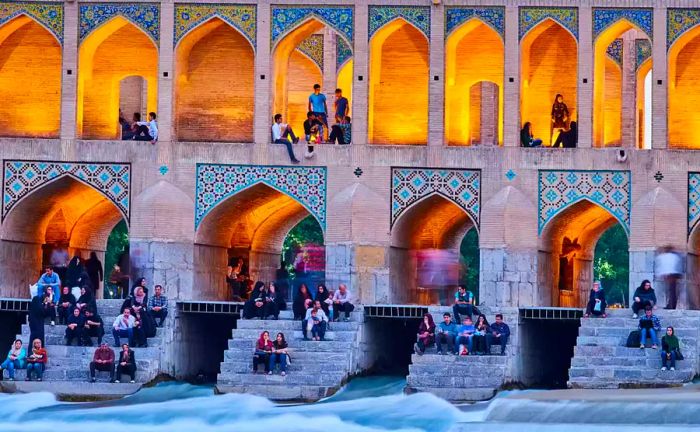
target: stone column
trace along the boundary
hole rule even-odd
[[[368,143],[368,85],[369,73],[368,62],[369,58],[368,35],[368,5],[366,0],[359,0],[355,3],[354,12],[355,16],[353,50],[353,79],[352,106],[351,110],[352,116],[352,147]]]
[[[62,59],[61,109],[60,138],[63,140],[71,140],[76,138],[76,117],[78,48],[78,2],[65,2],[63,6],[64,8],[64,35]]]
[[[576,119],[578,123],[578,148],[588,148],[592,147],[592,125],[593,103],[593,57],[592,16],[592,9],[589,5],[579,6],[578,16],[579,20],[578,63],[578,105],[576,108]]]
[[[271,86],[274,78],[271,74],[270,27],[271,12],[269,0],[258,0],[257,5],[257,23],[255,69],[254,139],[256,147],[256,162],[264,163],[266,146],[270,141],[271,132],[270,128],[272,115],[270,108],[271,92]]]
[[[428,146],[435,146],[439,147],[443,146],[444,134],[445,70],[445,13],[443,4],[432,6],[430,11],[431,21],[431,26],[429,52],[429,67],[430,73],[429,80],[429,117]]]
[[[335,92],[337,85],[336,54],[337,36],[334,30],[326,27],[324,34],[323,75],[323,92],[326,96],[328,109],[328,118],[329,126],[335,123],[334,118],[335,112],[334,108]]]
[[[174,4],[172,0],[162,0],[160,4],[160,38],[159,61],[157,118],[159,129],[159,142],[170,142],[174,136],[174,106],[173,102],[175,97],[173,89],[174,59],[174,48],[173,44],[174,26]]]
[[[498,119],[499,107],[498,103],[499,91],[498,87],[492,83],[488,82],[481,82],[480,87],[481,87],[480,104],[481,109],[480,116],[480,144],[487,146],[493,146],[498,144]]]
[[[636,83],[636,63],[635,42],[637,35],[637,31],[627,33],[623,38],[623,59],[621,67],[622,75],[622,95],[621,118],[621,147],[632,148],[636,147],[637,126]]]
[[[657,3],[654,6],[654,22],[652,48],[652,59],[653,63],[652,78],[652,130],[651,132],[653,149],[666,149],[668,146],[667,123],[668,94],[667,89],[668,84],[667,69],[667,55],[666,44],[667,34],[666,29],[667,23],[666,19],[667,9],[665,5]]]
[[[519,23],[518,12],[518,6],[514,4],[507,4],[505,12],[505,17],[504,84],[503,96],[504,98],[504,128],[503,145],[517,147],[520,145],[519,135],[521,119],[519,115],[520,111],[520,75],[519,71],[520,67]]]

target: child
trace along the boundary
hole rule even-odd
[[[328,327],[330,330],[330,323],[333,322],[334,317],[333,304],[333,300],[334,292],[330,290],[328,298],[324,301],[328,306],[329,315],[328,317],[329,321],[329,325]]]
[[[311,327],[312,339],[316,341],[320,341],[320,327],[321,321],[317,314],[317,310],[313,309],[311,313],[311,318],[308,325]]]

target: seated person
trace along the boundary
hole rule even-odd
[[[300,140],[295,135],[292,129],[289,125],[282,123],[282,114],[275,114],[274,118],[274,122],[271,128],[272,136],[272,142],[275,144],[282,144],[286,146],[290,159],[291,163],[299,163],[299,160],[295,156],[292,147],[292,142],[296,144]],[[293,141],[288,141],[290,136]]]
[[[463,324],[459,327],[456,341],[459,347],[459,355],[465,355],[473,353],[473,338],[475,331],[475,327],[470,316],[465,316],[463,319]]]
[[[651,312],[653,312],[651,307],[647,307],[645,310],[645,315],[639,319],[638,329],[640,330],[640,349],[644,349],[646,344],[647,337],[650,337],[652,341],[652,348],[657,350],[658,340],[657,331],[660,331],[660,321],[658,317]]]
[[[312,332],[312,339],[315,340],[320,341],[324,340],[325,333],[328,322],[328,319],[321,307],[320,301],[315,301],[313,307],[307,310],[305,318],[302,323],[302,332],[304,340],[308,340],[308,332]]]
[[[577,126],[577,122],[571,121],[568,129],[561,131],[558,136],[552,147],[575,148],[576,148],[578,139]]]
[[[263,331],[260,336],[256,343],[255,353],[253,359],[253,374],[257,373],[258,365],[263,364],[265,369],[265,373],[270,373],[269,365],[270,367],[270,355],[273,350],[273,346],[272,342],[269,337],[269,331]]]
[[[633,315],[634,319],[638,318],[638,314],[639,310],[643,310],[649,307],[654,308],[657,302],[657,300],[654,289],[652,288],[649,280],[643,280],[639,287],[635,291],[633,298],[634,301],[632,305]]]
[[[37,295],[42,297],[46,288],[51,287],[55,296],[59,292],[61,283],[59,276],[55,273],[51,267],[47,266],[44,272],[40,277],[37,282]],[[58,299],[56,298],[54,301]]]
[[[67,325],[65,332],[66,345],[71,346],[74,338],[76,338],[78,346],[82,346],[83,342],[83,331],[85,324],[85,319],[78,308],[75,308],[72,315],[68,316]]]
[[[680,343],[678,339],[675,335],[675,329],[670,325],[666,330],[666,334],[662,338],[661,344],[662,346],[661,356],[662,360],[662,366],[661,370],[665,371],[669,366],[671,371],[675,371],[675,364],[676,360],[680,360],[679,356],[680,350]]]
[[[601,286],[600,281],[595,281],[589,295],[589,298],[584,316],[584,317],[588,317],[592,314],[595,316],[602,316],[603,318],[607,317],[605,310],[606,306],[605,293]]]
[[[131,314],[131,309],[126,308],[123,313],[115,318],[112,331],[115,341],[115,347],[120,348],[120,337],[128,337],[129,345],[133,345],[134,333],[134,327],[136,322],[135,318]]]
[[[83,346],[92,346],[92,337],[96,337],[98,346],[102,344],[102,340],[105,332],[103,320],[95,310],[87,309],[85,312],[85,322],[82,337],[83,335]]]
[[[454,317],[455,322],[461,322],[460,315],[465,314],[472,317],[474,312],[473,307],[474,296],[472,292],[467,290],[465,285],[460,285],[455,295],[455,303],[453,307],[453,311]]]
[[[480,314],[477,319],[475,326],[475,330],[474,335],[472,338],[473,341],[472,344],[474,352],[478,355],[488,354],[490,347],[487,341],[490,334],[490,326],[484,314]]]
[[[139,121],[135,122],[138,127],[135,135],[133,139],[140,141],[150,141],[153,145],[158,141],[158,130],[157,123],[156,119],[157,117],[155,112],[149,112],[149,122],[143,122]]]
[[[265,284],[261,281],[257,281],[249,298],[244,304],[242,318],[247,319],[251,319],[255,318],[264,319],[265,305],[264,299],[267,294],[267,290],[265,288]]]
[[[352,139],[352,128],[351,119],[349,116],[345,116],[343,121],[339,126],[343,133],[343,142],[340,142],[340,144],[350,144]]]
[[[130,376],[130,382],[133,383],[135,382],[136,367],[136,363],[135,359],[134,352],[130,349],[128,344],[123,344],[120,353],[119,359],[116,370],[116,380],[113,382],[120,383],[122,375],[126,374]]]
[[[305,157],[309,158],[314,156],[314,144],[318,144],[323,142],[324,131],[323,126],[324,128],[323,122],[318,119],[313,112],[307,112],[307,119],[303,123],[305,137],[308,147]]]
[[[57,308],[57,312],[59,324],[66,324],[68,318],[72,313],[73,309],[75,309],[77,301],[75,297],[71,292],[70,288],[65,285],[62,289],[62,293],[58,301]]]
[[[50,323],[52,326],[55,325],[56,317],[56,309],[54,292],[52,287],[47,287],[45,290],[43,299],[42,304],[44,315],[44,317],[50,317]]]
[[[333,298],[333,305],[334,311],[336,315],[336,320],[339,321],[341,313],[345,313],[344,321],[350,321],[350,313],[354,310],[354,306],[351,301],[352,299],[351,294],[348,289],[346,285],[341,283],[339,286],[337,291],[335,291]]]
[[[90,290],[89,290],[84,286],[80,288],[81,294],[76,303],[76,308],[80,309],[82,312],[88,308],[97,309],[96,302],[94,296]]]
[[[520,132],[520,139],[522,147],[539,147],[543,144],[541,139],[535,139],[532,132],[532,126],[530,122],[526,122]]]
[[[33,375],[36,375],[37,381],[42,381],[43,374],[48,358],[47,351],[43,348],[41,340],[37,338],[33,340],[31,353],[27,356],[27,374],[25,380],[30,382]]]
[[[90,376],[91,382],[96,382],[96,371],[102,371],[109,372],[110,376],[110,382],[114,382],[114,370],[115,372],[114,364],[115,356],[113,350],[109,347],[107,343],[100,343],[100,347],[95,350],[92,361],[89,366],[90,370]]]
[[[26,368],[26,352],[20,339],[16,339],[12,345],[4,362],[0,366],[0,381],[3,381],[3,370],[7,370],[9,379],[10,381],[14,381],[14,371],[17,369],[22,369]]]
[[[422,355],[427,347],[433,344],[435,340],[435,335],[436,327],[434,323],[432,315],[430,313],[426,313],[423,318],[419,327],[417,337],[417,341],[414,345],[414,352],[419,355]]]
[[[495,322],[491,324],[490,329],[490,337],[487,337],[487,342],[488,348],[487,353],[491,354],[491,346],[496,343],[500,345],[501,349],[500,355],[505,355],[505,349],[508,339],[510,335],[510,331],[509,327],[503,320],[503,315],[499,313],[495,315]]]
[[[263,300],[264,302],[264,307],[263,316],[266,318],[272,315],[276,321],[279,317],[280,310],[286,309],[286,303],[280,294],[276,293],[276,287],[274,283],[270,281],[270,283]]]
[[[132,126],[125,118],[122,110],[120,108],[119,112],[119,116],[118,121],[120,126],[121,136],[121,140],[128,140],[133,139],[134,133],[132,130]]]
[[[348,144],[345,142],[344,131],[342,125],[344,120],[338,116],[335,117],[336,123],[331,127],[331,131],[329,135],[329,142],[335,144]]]
[[[443,321],[437,327],[435,333],[435,339],[437,350],[437,354],[442,354],[442,344],[446,342],[449,354],[454,354],[455,350],[455,339],[457,332],[457,328],[455,324],[451,319],[451,314],[447,312],[443,314]]]
[[[280,372],[282,376],[286,376],[287,358],[288,350],[288,345],[286,341],[283,333],[278,333],[274,342],[273,340],[273,348],[270,356],[268,374],[272,374],[275,369],[275,364],[279,364]]]
[[[133,340],[134,346],[141,347],[148,347],[148,341],[147,343],[148,333],[148,320],[146,312],[142,308],[137,310],[133,310],[132,315],[135,320],[133,330]]]
[[[159,319],[158,327],[162,327],[168,313],[168,301],[166,296],[162,295],[163,289],[161,285],[155,285],[154,290],[154,295],[148,301],[148,312],[155,322],[156,317]]]
[[[306,311],[313,303],[313,299],[307,288],[306,284],[302,283],[299,288],[296,296],[293,302],[293,312],[295,320],[301,320],[306,316]]]

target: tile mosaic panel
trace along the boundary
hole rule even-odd
[[[700,220],[700,172],[688,172],[688,227],[687,225],[688,235],[690,235],[697,225]]]
[[[257,9],[256,5],[214,4],[179,4],[175,4],[174,46],[190,31],[198,26],[214,17],[221,19],[239,31],[255,48],[256,44],[256,37]]]
[[[114,203],[128,222],[130,215],[130,199],[131,165],[127,163],[90,163],[5,160],[3,164],[3,192],[2,215],[3,220],[14,207],[34,191],[51,182],[65,176],[69,176],[97,190]]]
[[[671,47],[676,40],[684,33],[694,27],[700,24],[700,9],[677,9],[669,8],[667,11],[667,49]]]
[[[465,211],[472,219],[478,228],[480,217],[480,178],[481,172],[477,170],[414,168],[394,167],[392,171],[391,180],[391,227],[404,211],[420,200],[436,193],[454,203]]]
[[[21,15],[26,15],[37,21],[54,35],[62,46],[63,42],[64,18],[62,3],[4,2],[0,4],[0,26]]]
[[[313,34],[299,44],[296,49],[312,60],[319,68],[323,73],[324,61],[324,36],[320,34]]]
[[[250,165],[197,164],[196,177],[195,230],[212,209],[228,198],[245,189],[256,184],[261,183],[271,187],[289,196],[305,207],[317,220],[325,232],[326,226],[326,207],[327,173],[326,167],[275,166]]]
[[[351,59],[353,55],[351,47],[347,43],[343,38],[336,38],[337,43],[336,46],[336,70],[340,70],[340,69],[345,63]]]
[[[536,7],[521,7],[519,10],[519,41],[533,28],[546,19],[550,19],[558,23],[568,30],[578,41],[578,8],[572,8]]]
[[[421,6],[379,6],[369,5],[369,30],[368,35],[369,39],[380,29],[388,23],[398,18],[401,18],[415,26],[420,31],[425,35],[427,39],[430,39],[430,8]]]
[[[478,19],[491,27],[503,38],[505,33],[505,9],[502,7],[462,7],[457,6],[446,8],[446,15],[445,34],[448,35],[454,30],[466,22],[474,18]]]
[[[159,4],[151,3],[87,3],[79,5],[79,39],[81,42],[93,31],[105,23],[117,16],[121,16],[128,20],[141,29],[152,39],[157,43],[159,40],[160,13]]]
[[[615,39],[608,47],[605,54],[619,66],[622,67],[623,61],[623,39]]]
[[[652,54],[652,48],[651,41],[647,39],[635,39],[635,69],[638,69],[647,59],[651,58]]]
[[[354,10],[352,7],[338,6],[310,6],[306,7],[290,6],[272,6],[271,11],[271,44],[273,45],[289,32],[309,18],[315,18],[334,29],[351,44],[353,40],[354,24]]]
[[[604,31],[612,25],[621,20],[626,20],[644,32],[650,38],[652,38],[653,32],[653,9],[647,8],[593,8],[593,41]]]

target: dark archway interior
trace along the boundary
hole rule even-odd
[[[236,328],[238,315],[212,314],[182,314],[180,320],[180,338],[179,342],[180,348],[177,360],[179,374],[177,378],[200,383],[215,383],[220,369],[220,364],[224,359],[225,352],[228,348],[228,342],[232,335],[232,330]]]
[[[568,374],[572,359],[580,325],[580,320],[523,320],[520,329],[521,340],[522,380],[527,387],[534,388],[559,389],[567,388]]]
[[[397,375],[404,376],[408,375],[413,351],[413,346],[416,341],[416,336],[421,319],[371,318],[364,325],[371,336],[368,340],[374,345],[373,350],[375,354],[374,361],[370,369],[372,374],[383,375]]]

